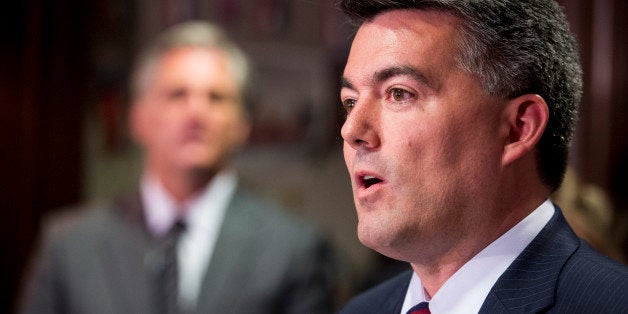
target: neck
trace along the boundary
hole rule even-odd
[[[165,189],[177,203],[181,204],[184,203],[192,198],[205,188],[215,176],[217,172],[216,170],[201,170],[196,169],[188,171],[164,171],[150,172],[154,173]]]
[[[426,294],[431,299],[445,283],[451,277],[470,260],[493,241],[484,242],[472,241],[472,239],[460,239],[456,246],[436,257],[431,259],[420,259],[410,263],[414,271],[420,279]]]
[[[449,278],[464,264],[454,263],[443,265],[434,265],[430,266],[411,263],[411,265],[414,271],[418,276],[420,278],[428,300],[432,298]]]
[[[419,277],[425,290],[426,294],[430,298],[435,295],[447,280],[469,261],[484,249],[524,219],[547,199],[547,191],[543,190],[535,195],[527,195],[523,202],[518,202],[508,203],[510,205],[494,211],[496,213],[501,213],[490,218],[486,217],[481,221],[472,221],[473,224],[483,224],[484,226],[478,229],[471,235],[458,240],[456,244],[447,251],[432,259],[415,260],[411,265],[414,271]]]

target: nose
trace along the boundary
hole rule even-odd
[[[177,111],[185,126],[191,128],[199,128],[205,126],[207,123],[208,118],[212,117],[212,110],[210,104],[207,100],[200,96],[193,93],[188,93],[185,97]]]
[[[379,111],[374,102],[358,101],[350,112],[348,112],[347,117],[341,129],[341,135],[346,143],[356,150],[364,149],[369,150],[375,149],[379,147],[381,143],[379,135]]]
[[[203,110],[208,108],[209,106],[209,102],[204,95],[203,95],[199,93],[190,93],[188,97],[188,101],[187,102],[190,109],[195,110]]]
[[[212,101],[202,93],[190,93],[187,98],[186,104],[187,106],[187,111],[189,115],[199,118],[204,116],[208,114],[212,111]]]

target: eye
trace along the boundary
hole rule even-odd
[[[209,100],[213,103],[223,103],[228,98],[226,94],[224,93],[213,91],[208,94],[208,96]]]
[[[172,101],[179,100],[180,100],[186,97],[187,93],[185,89],[181,88],[176,88],[171,90],[166,93],[166,98]]]
[[[351,98],[347,98],[342,101],[342,104],[344,108],[347,112],[350,112],[355,105],[356,104],[356,100]]]
[[[235,93],[231,93],[227,91],[217,90],[212,90],[207,93],[207,99],[210,105],[214,106],[225,105],[229,105],[237,103],[239,97]]]
[[[414,94],[406,90],[399,88],[390,88],[387,92],[388,96],[394,101],[398,102],[402,102],[407,101],[411,99],[415,96]]]

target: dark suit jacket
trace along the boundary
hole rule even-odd
[[[628,268],[603,256],[582,240],[577,237],[558,209],[549,222],[537,236],[509,267],[492,288],[480,309],[480,313],[628,313]],[[350,301],[340,313],[361,313],[396,314],[400,312],[413,271],[407,271],[369,290]]]
[[[278,209],[238,189],[228,208],[198,299],[198,313],[327,313],[331,311],[328,276],[330,258],[327,246],[312,228],[288,217]],[[154,313],[147,257],[150,253],[153,240],[145,226],[139,194],[100,208],[92,208],[71,219],[58,219],[44,238],[43,248],[27,284],[20,313]]]

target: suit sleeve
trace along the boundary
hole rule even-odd
[[[56,273],[56,269],[54,259],[55,250],[54,246],[56,233],[54,227],[50,226],[44,230],[43,235],[40,240],[40,244],[32,258],[24,280],[17,307],[17,313],[28,314],[66,313],[62,305],[62,284],[59,279],[61,277]]]

